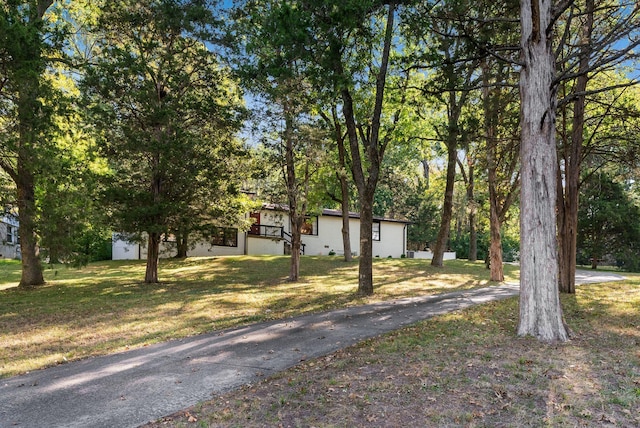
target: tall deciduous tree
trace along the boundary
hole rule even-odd
[[[397,4],[391,1],[386,8],[385,26],[380,47],[371,49],[380,51],[379,66],[370,65],[373,69],[372,73],[375,77],[375,86],[372,92],[373,106],[367,116],[368,125],[357,119],[357,112],[353,94],[355,77],[346,64],[349,45],[352,41],[347,38],[353,30],[352,26],[370,27],[365,21],[372,18],[368,10],[372,5],[347,2],[344,9],[337,5],[338,9],[326,7],[318,17],[320,19],[334,19],[335,32],[328,36],[329,57],[326,64],[335,84],[335,90],[339,93],[342,100],[342,111],[344,116],[352,163],[352,174],[358,191],[360,210],[360,240],[358,293],[362,295],[370,295],[374,293],[372,264],[373,250],[373,203],[376,189],[380,176],[383,157],[392,136],[392,129],[381,135],[382,117],[389,63],[394,31],[394,22]],[[392,128],[398,122],[400,112],[396,110],[392,119]],[[367,58],[367,62],[373,62],[375,58]],[[336,14],[340,9],[343,16]]]
[[[582,166],[594,139],[589,136],[589,122],[594,123],[589,112],[589,103],[597,93],[610,92],[618,88],[637,84],[637,77],[618,80],[613,83],[605,77],[612,69],[637,56],[633,51],[640,43],[640,7],[637,2],[620,1],[598,2],[591,0],[559,3],[559,11],[566,7],[559,19],[559,42],[557,62],[559,71],[555,81],[561,83],[560,118],[560,151],[557,184],[557,211],[560,273],[559,284],[561,292],[575,293],[576,248],[579,193]]]
[[[522,67],[520,75],[521,113],[521,219],[520,223],[521,237],[520,311],[518,330],[518,335],[531,335],[543,341],[565,341],[569,339],[563,321],[558,288],[558,269],[555,212],[556,190],[555,180],[557,168],[555,138],[555,120],[557,99],[555,76],[555,58],[553,50],[553,10],[551,0],[521,0],[521,53]]]
[[[258,119],[262,121],[261,128],[265,135],[274,135],[266,145],[272,151],[270,162],[279,168],[285,188],[291,234],[290,240],[291,250],[289,281],[299,281],[300,257],[302,249],[301,235],[308,215],[311,177],[316,172],[318,159],[316,148],[322,137],[311,130],[314,119],[311,115],[313,92],[307,74],[306,53],[299,44],[304,34],[307,17],[294,2],[279,2],[247,1],[238,6],[234,13],[236,19],[234,30],[239,34],[243,34],[245,42],[235,47],[240,53],[237,69],[245,86],[265,105],[258,107],[267,114],[257,114]]]
[[[210,225],[216,220],[210,215],[218,200],[239,195],[238,180],[228,180],[230,160],[243,152],[234,137],[241,124],[243,109],[236,85],[211,51],[202,43],[216,19],[212,2],[197,0],[180,2],[164,1],[130,1],[104,4],[98,26],[93,30],[99,34],[94,65],[87,71],[84,85],[97,130],[101,134],[104,153],[109,157],[113,173],[105,196],[113,214],[112,221],[117,230],[135,234],[145,232],[147,236],[147,264],[145,283],[158,282],[159,247],[163,234],[171,230],[179,230],[185,217],[200,219]]]
[[[484,127],[486,143],[487,180],[489,195],[489,223],[490,241],[488,258],[490,271],[490,280],[495,281],[504,281],[502,246],[502,226],[512,205],[516,200],[520,182],[519,160],[518,153],[520,139],[518,137],[519,130],[518,117],[517,91],[508,85],[508,77],[511,73],[511,67],[507,64],[492,61],[493,67],[489,66],[487,58],[482,68]]]
[[[343,244],[343,257],[346,262],[351,262],[353,259],[350,236],[350,199],[349,180],[350,160],[347,153],[345,142],[346,135],[343,129],[343,123],[340,119],[335,105],[330,106],[331,114],[329,115],[321,111],[320,113],[327,126],[332,130],[337,151],[337,166],[335,169],[335,176],[338,182],[340,194],[339,196],[332,194],[330,196],[332,200],[340,204],[341,211],[342,225],[341,232]]]

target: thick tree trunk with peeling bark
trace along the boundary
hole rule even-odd
[[[557,156],[555,138],[556,93],[554,86],[555,63],[552,45],[552,2],[548,0],[521,0],[521,22],[522,26],[521,51],[523,66],[520,77],[521,109],[521,215],[521,254],[519,335],[531,335],[544,342],[565,341],[569,339],[563,322],[558,289],[558,260],[555,216]]]

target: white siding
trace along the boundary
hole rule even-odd
[[[334,216],[321,216],[318,220],[318,236],[303,235],[302,240],[306,245],[305,250],[305,255],[326,255],[332,250],[339,255],[343,255],[342,226],[342,218]],[[405,250],[405,238],[406,228],[404,223],[386,221],[382,220],[380,223],[380,241],[373,241],[373,256],[400,258]],[[349,226],[351,250],[356,256],[360,251],[360,220],[355,218],[350,218]]]
[[[373,256],[376,257],[386,258],[390,256],[394,258],[399,258],[405,251],[405,241],[406,225],[403,223],[380,221],[380,241],[373,241]]]
[[[248,236],[248,255],[284,255],[284,240],[279,240],[267,238],[256,237]]]
[[[256,255],[284,255],[284,239],[259,237],[238,232],[238,247],[211,246],[207,243],[198,244],[196,248],[188,252],[188,256],[239,255],[243,254]],[[343,255],[342,228],[342,217],[333,215],[325,215],[318,217],[316,235],[302,235],[302,241],[305,255],[327,255],[332,251],[338,255]],[[406,238],[406,223],[380,220],[380,241],[373,241],[373,255],[383,258],[390,257],[399,258],[404,254]],[[128,243],[116,240],[114,234],[113,251],[113,260],[146,258],[146,249],[144,244],[140,249],[137,244]],[[290,233],[290,225],[288,213],[284,211],[264,209],[260,211],[260,224],[266,226],[283,227],[284,231]],[[358,218],[350,218],[350,237],[352,253],[357,256],[360,251],[360,222]],[[176,254],[172,243],[163,243],[161,250],[161,257],[170,257]],[[279,229],[274,229],[279,235]]]
[[[112,260],[131,260],[142,259],[141,254],[142,250],[139,244],[133,243],[128,242],[120,239],[117,239],[116,234],[113,234],[112,239]],[[146,257],[146,249],[144,253]]]
[[[20,257],[20,247],[18,243],[18,223],[14,219],[7,217],[0,217],[0,258],[14,259]],[[8,232],[10,227],[11,233],[9,234]]]
[[[407,255],[411,258],[422,259],[432,259],[433,257],[433,253],[429,250],[425,250],[427,251],[409,251]],[[443,259],[444,260],[455,260],[456,258],[456,252],[444,252]]]
[[[238,247],[216,246],[212,246],[208,243],[204,242],[197,243],[195,247],[187,252],[188,256],[193,257],[203,257],[225,255],[240,255],[244,254],[245,241],[243,232],[238,232]],[[146,243],[141,245],[136,243],[129,242],[116,238],[114,233],[112,245],[112,260],[127,260],[146,259],[147,255]],[[160,258],[169,258],[175,256],[177,252],[175,246],[175,242],[162,242],[160,246]]]

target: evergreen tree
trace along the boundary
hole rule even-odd
[[[242,200],[237,176],[241,171],[238,159],[245,152],[234,136],[241,126],[244,111],[237,86],[217,57],[204,43],[216,22],[215,5],[205,1],[132,1],[105,3],[94,31],[97,37],[96,55],[83,83],[93,120],[101,139],[101,148],[110,161],[111,174],[104,196],[115,229],[142,240],[141,232],[146,234],[148,255],[145,283],[158,282],[158,263],[160,242],[170,231],[178,234],[181,241],[194,230],[202,230],[218,221],[223,213],[229,222],[243,214],[244,204],[228,202]]]

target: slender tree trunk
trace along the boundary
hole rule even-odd
[[[341,179],[341,185],[342,199],[341,203],[342,217],[342,226],[341,231],[343,243],[344,261],[347,262],[351,262],[353,259],[351,246],[350,239],[350,222],[348,186],[345,179]]]
[[[557,154],[555,144],[556,92],[554,88],[555,60],[552,45],[552,2],[548,0],[521,0],[521,53],[523,65],[520,78],[522,136],[521,141],[521,234],[520,313],[518,335],[530,335],[547,342],[568,340],[568,335],[563,322],[558,289],[558,260],[555,211]]]
[[[573,113],[571,139],[570,156],[568,162],[565,162],[565,188],[563,218],[561,223],[563,227],[560,231],[559,239],[561,243],[560,248],[560,277],[559,286],[561,292],[574,294],[577,251],[577,232],[580,172],[582,161],[582,155],[585,113],[585,95],[577,95],[573,104]],[[584,94],[589,80],[588,71],[592,47],[591,38],[593,28],[594,0],[586,0],[586,8],[585,21],[581,29],[581,40],[579,73],[574,90],[574,94]]]
[[[342,234],[344,258],[345,262],[351,262],[353,258],[350,239],[349,195],[349,189],[347,179],[347,173],[346,152],[343,135],[339,120],[335,108],[332,112],[335,129],[337,146],[338,146],[339,164],[340,170],[336,173],[340,182],[341,196],[342,226],[341,232]]]
[[[469,251],[468,260],[474,263],[477,259],[477,240],[476,211],[477,211],[476,207],[474,191],[474,167],[471,160],[469,160],[469,168],[467,188],[467,197],[469,209],[468,217],[469,225]]]
[[[300,270],[301,246],[301,228],[304,218],[295,214],[290,216],[291,232],[291,248],[290,269],[288,281],[292,282],[296,282],[299,280]]]
[[[495,128],[497,112],[495,108],[491,108],[492,103],[490,99],[489,80],[489,67],[486,61],[482,65],[483,93],[483,105],[485,121],[485,133],[487,149],[487,164],[490,211],[490,240],[489,253],[486,260],[490,271],[490,280],[500,282],[504,281],[503,257],[502,251],[501,232],[501,222],[499,214],[499,205],[497,187],[497,166],[496,162],[497,152],[497,143],[495,138],[496,130]]]
[[[299,206],[299,197],[298,192],[299,184],[296,174],[294,138],[294,121],[292,108],[288,100],[284,100],[285,127],[284,134],[285,167],[284,176],[287,189],[289,208],[289,216],[291,228],[291,250],[289,280],[291,282],[299,281],[300,263],[301,235],[301,228],[306,213],[304,206]]]
[[[145,283],[158,283],[158,268],[159,250],[161,238],[161,233],[156,231],[148,232],[148,248],[146,264]],[[159,163],[160,165],[160,154],[156,153],[151,160],[152,168],[151,193],[152,199],[154,204],[159,204],[162,198],[163,182],[160,172]],[[153,225],[160,225],[160,220],[157,216]],[[163,140],[158,135],[158,142]],[[161,136],[161,132],[157,130],[156,132]]]
[[[448,155],[445,193],[440,226],[435,245],[432,249],[433,255],[431,266],[443,267],[444,252],[445,252],[449,236],[450,225],[452,217],[456,162],[457,158],[457,145],[455,141],[458,133],[452,132],[448,137],[447,147]]]
[[[429,176],[430,178],[430,169],[429,165],[428,160],[424,159],[420,161],[423,167],[423,177],[425,180],[425,188],[428,189],[430,185]]]
[[[159,250],[161,238],[161,234],[157,232],[150,232],[148,235],[148,249],[147,256],[145,277],[144,282],[147,283],[159,283],[158,274],[158,270]]]
[[[490,280],[500,282],[504,281],[503,256],[502,251],[501,232],[500,228],[501,224],[498,213],[498,209],[495,194],[492,198],[490,194],[490,241],[489,256]]]
[[[497,192],[496,147],[494,127],[492,123],[486,128],[487,136],[487,152],[488,174],[489,199],[490,205],[490,239],[489,258],[490,280],[500,282],[504,281],[503,257],[502,251],[501,232],[501,221],[499,213],[499,205]]]
[[[188,233],[184,232],[178,232],[176,238],[176,248],[177,252],[175,258],[186,258],[188,254]]]

